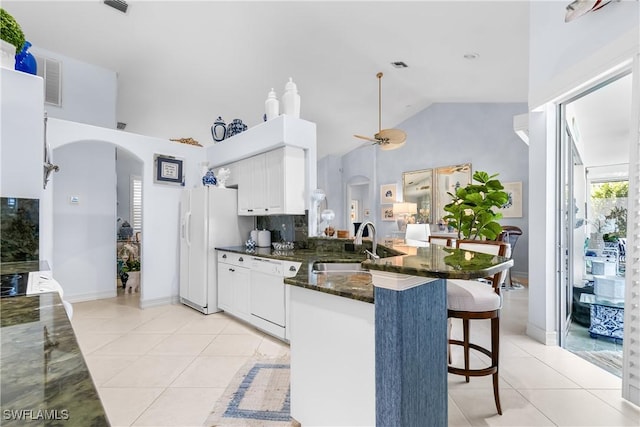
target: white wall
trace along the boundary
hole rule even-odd
[[[108,143],[128,150],[142,162],[143,196],[143,240],[141,250],[141,306],[145,307],[176,302],[179,292],[179,199],[183,187],[158,184],[153,183],[154,161],[154,153],[182,157],[185,161],[186,189],[199,185],[201,178],[198,164],[205,158],[205,152],[203,148],[125,132],[54,119],[49,120],[49,139],[54,152],[54,161],[60,147],[77,142],[69,147],[69,157],[74,158],[73,147],[80,147],[85,144]],[[49,210],[46,214],[47,221],[41,225],[41,238],[52,242],[53,212]],[[115,224],[116,218],[115,201],[111,200],[111,224]],[[111,226],[111,234],[103,238],[114,244],[116,230]],[[56,245],[67,245],[70,236],[57,236],[62,242],[56,241]],[[43,193],[43,199],[51,199],[53,190],[48,187]],[[65,292],[65,297],[71,301],[78,300],[81,294],[71,295]],[[52,264],[53,276],[57,276],[58,262]],[[92,262],[90,254],[86,254],[84,262]],[[112,186],[115,191],[115,172]],[[53,177],[53,188],[56,184],[56,176]],[[74,161],[83,161],[80,157]],[[54,258],[50,252],[49,259]]]
[[[33,45],[30,50],[34,55],[41,56],[61,61],[62,65],[62,103],[60,107],[48,104],[44,105],[49,117],[67,120],[115,129],[117,124],[116,119],[117,75],[114,71],[79,61],[69,57],[45,50]]]
[[[558,326],[556,292],[555,230],[556,192],[555,159],[555,109],[553,103],[545,104],[555,99],[562,99],[566,93],[624,61],[628,60],[638,52],[638,24],[639,18],[638,1],[613,2],[598,11],[590,13],[570,23],[564,23],[565,2],[535,2],[531,4],[530,27],[529,101],[530,110],[543,106],[538,113],[530,114],[529,182],[537,184],[530,187],[529,202],[530,229],[537,232],[531,233],[529,245],[529,320],[526,333],[543,343],[556,344]]]
[[[110,143],[90,141],[67,144],[55,150],[55,159],[61,170],[56,174],[53,190],[53,256],[52,261],[54,277],[63,287],[66,299],[72,301],[116,297],[116,249],[115,234],[116,224],[114,220],[116,205],[115,176],[115,146]],[[71,196],[77,197],[79,201],[76,205],[70,201]]]

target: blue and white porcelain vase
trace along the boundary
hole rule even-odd
[[[202,179],[203,185],[208,186],[214,186],[217,184],[217,180],[212,169],[209,169],[205,174]]]
[[[29,41],[25,41],[25,42],[20,52],[15,55],[15,70],[25,72],[33,75],[37,75],[37,63],[35,58],[28,50],[32,45]]]
[[[219,116],[211,127],[211,131],[214,142],[219,142],[223,140],[227,137],[227,126],[223,119]]]
[[[231,137],[244,131],[247,130],[247,125],[243,123],[241,119],[233,119],[233,121],[227,125],[227,138]]]

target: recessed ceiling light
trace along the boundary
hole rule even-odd
[[[390,64],[396,68],[408,68],[408,66],[405,62],[401,61],[395,61]]]
[[[479,58],[479,54],[474,52],[470,52],[472,53],[467,53],[463,55],[465,59],[472,60]]]

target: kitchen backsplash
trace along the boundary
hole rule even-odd
[[[255,217],[258,230],[266,229],[271,231],[271,242],[292,241],[297,243],[296,247],[305,247],[308,235],[308,212],[303,215],[284,215],[262,216]]]

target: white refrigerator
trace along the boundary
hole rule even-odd
[[[242,245],[246,240],[253,225],[253,217],[238,217],[237,212],[237,190],[233,189],[205,186],[183,191],[180,206],[180,299],[182,303],[206,314],[218,312],[217,261],[215,248]]]

